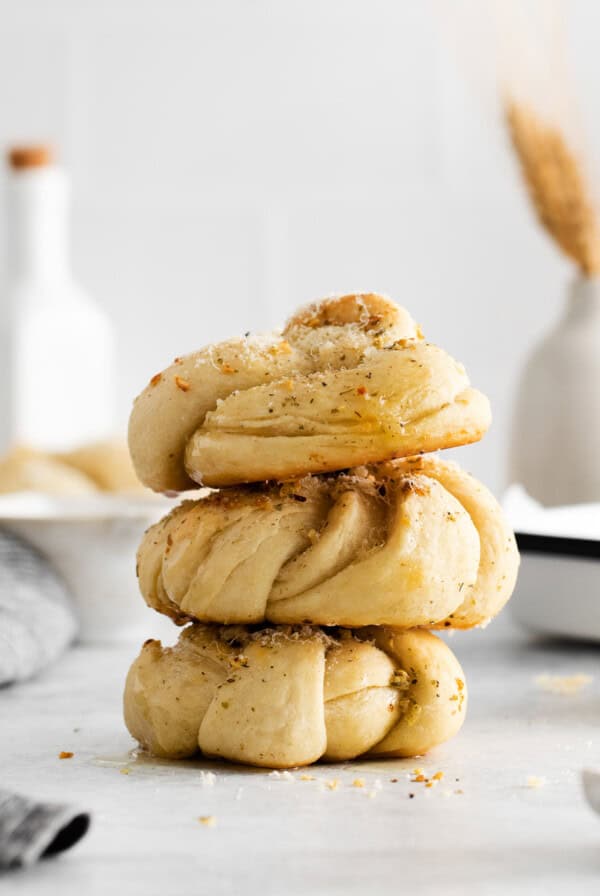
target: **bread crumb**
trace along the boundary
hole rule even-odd
[[[72,758],[74,755],[74,753],[70,751],[62,751],[58,754],[58,758],[62,760]]]
[[[299,777],[301,781],[311,781],[315,780],[315,776],[308,774],[303,774]]]
[[[334,791],[339,789],[339,780],[337,779],[333,779],[326,782],[326,785],[328,789]]]
[[[444,775],[443,771],[438,771],[432,776],[432,780],[437,781],[442,780],[444,776]]]
[[[270,354],[274,355],[283,354],[289,354],[292,352],[292,348],[287,340],[284,340],[274,345],[270,346],[268,350]]]
[[[362,788],[365,786],[365,782],[363,778],[357,778],[353,780],[352,786],[356,788]]]
[[[542,788],[545,784],[545,778],[531,775],[527,777],[526,784],[528,788],[538,789]]]
[[[578,693],[593,680],[592,676],[584,674],[578,674],[570,676],[564,676],[543,674],[535,677],[535,684],[543,690],[551,693],[569,696],[574,695]]]
[[[214,827],[216,824],[216,820],[215,816],[211,815],[209,816],[201,816],[197,819],[201,824],[207,827]]]
[[[126,775],[129,775],[131,770],[127,767],[123,767],[119,769],[120,774]]]

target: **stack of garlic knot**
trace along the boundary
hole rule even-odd
[[[438,348],[427,343],[409,314],[384,297],[365,293],[323,300],[300,310],[277,336],[237,338],[180,358],[152,380],[133,405],[128,444],[140,481],[157,491],[177,492],[208,485],[210,493],[183,502],[145,534],[137,556],[140,588],[146,603],[185,627],[175,647],[148,640],[129,671],[124,700],[126,727],[145,749],[160,757],[183,758],[200,753],[258,766],[281,768],[366,756],[417,756],[453,736],[463,723],[467,701],[466,678],[451,650],[431,629],[464,629],[487,623],[512,594],[519,562],[514,538],[494,497],[476,479],[432,452],[480,440],[491,422],[487,398],[471,387],[463,367]]]

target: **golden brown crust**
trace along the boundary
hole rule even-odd
[[[242,628],[195,625],[184,630],[176,647],[164,649],[158,641],[147,642],[129,671],[124,696],[125,721],[131,734],[148,750],[159,757],[182,758],[201,750],[204,754],[264,767],[283,768],[309,764],[319,759],[346,760],[365,754],[393,756],[417,756],[453,736],[459,729],[466,713],[466,687],[463,671],[446,644],[424,631],[401,633],[379,628],[355,631],[281,627],[254,631]]]
[[[297,327],[319,328],[328,327],[342,327],[352,324],[358,325],[365,330],[380,330],[398,326],[406,312],[384,297],[373,293],[366,294],[350,294],[314,302],[300,309],[289,319],[283,335],[290,334]],[[408,328],[411,328],[411,323],[407,317]]]

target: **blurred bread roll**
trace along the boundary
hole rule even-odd
[[[426,631],[399,632],[378,628],[356,631],[282,627],[252,631],[244,628],[195,625],[185,628],[176,646],[164,649],[159,641],[148,640],[128,673],[124,696],[125,720],[131,735],[153,755],[179,759],[201,753],[251,765],[279,768],[307,765],[322,758],[337,761],[353,759],[361,755],[406,757],[420,755],[455,735],[465,718],[467,695],[464,673],[448,646]]]
[[[80,495],[93,494],[97,490],[95,485],[85,474],[52,456],[24,447],[16,447],[0,460],[0,494],[5,494],[23,491],[39,492],[54,495]]]
[[[0,493],[31,491],[61,496],[93,494],[99,491],[126,494],[134,494],[146,491],[135,474],[126,443],[118,439],[84,445],[69,452],[48,453],[25,446],[17,446],[0,459]]]
[[[126,442],[116,439],[83,445],[73,450],[55,455],[57,459],[87,476],[101,492],[135,493],[145,491],[143,487],[135,473]]]

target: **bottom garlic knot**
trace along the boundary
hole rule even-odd
[[[321,759],[348,760],[361,755],[409,757],[422,754],[457,733],[465,717],[467,697],[464,675],[458,661],[444,642],[424,629],[401,632],[389,628],[327,629],[307,626],[249,627],[194,624],[184,629],[176,646],[164,649],[159,641],[147,641],[128,673],[124,698],[125,720],[130,733],[150,752],[160,757],[183,758],[201,753],[247,764],[278,768],[306,765]]]

